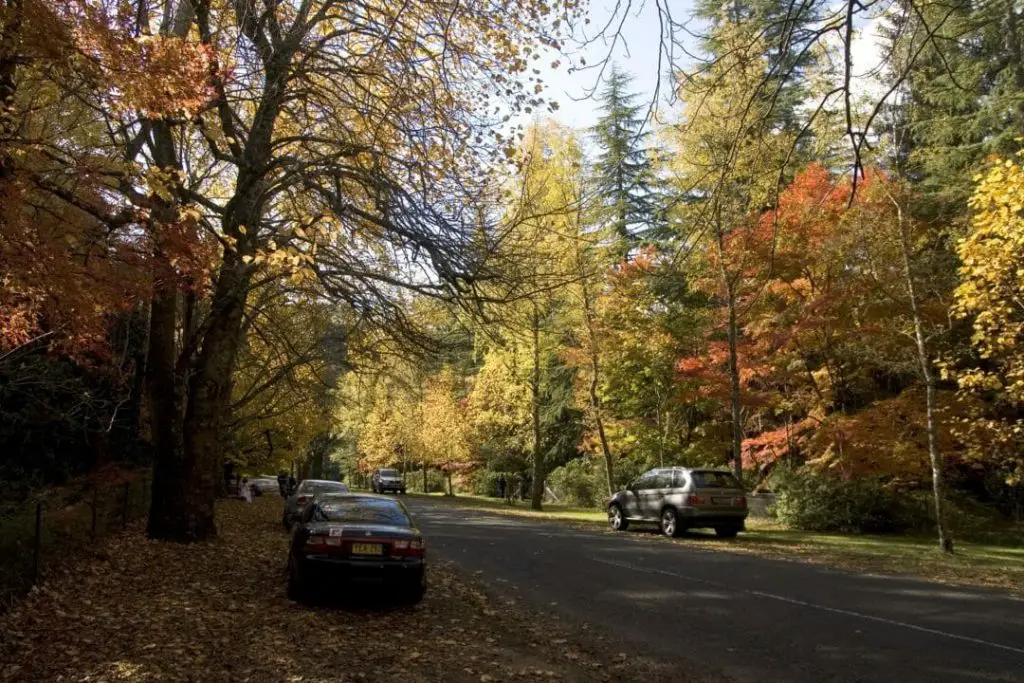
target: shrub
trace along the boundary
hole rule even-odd
[[[553,470],[547,478],[547,483],[564,504],[580,507],[597,507],[602,497],[602,485],[600,479],[603,473],[586,458],[577,458]]]
[[[484,469],[478,469],[468,476],[468,481],[471,492],[476,495],[497,497],[498,487],[497,482],[499,473]]]
[[[775,510],[778,519],[791,528],[811,531],[875,533],[898,532],[926,529],[931,523],[925,498],[899,489],[877,478],[844,479],[834,475],[797,471],[780,471],[772,478],[777,495]]]

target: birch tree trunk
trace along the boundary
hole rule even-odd
[[[593,305],[590,295],[581,248],[577,241],[576,252],[577,267],[581,277],[581,292],[590,366],[590,378],[588,392],[591,413],[597,430],[605,464],[606,474],[606,483],[609,495],[614,494],[614,460],[607,438],[604,426],[603,409],[598,389],[600,380],[601,366],[599,345],[595,329]]]
[[[926,391],[926,413],[929,456],[932,473],[932,486],[939,547],[944,552],[949,553],[953,552],[953,540],[949,532],[945,516],[944,503],[945,489],[942,457],[938,445],[936,406],[936,381],[927,347],[916,286],[911,265],[911,251],[906,228],[906,219],[900,202],[890,194],[897,212],[897,223],[906,289],[911,306],[918,360]]]
[[[542,510],[542,501],[544,481],[544,466],[541,445],[540,404],[540,346],[539,313],[534,303],[531,328],[533,357],[531,379],[531,394],[532,398],[531,415],[533,437],[532,460],[533,469],[531,499],[531,509]]]

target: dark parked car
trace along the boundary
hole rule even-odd
[[[742,486],[729,471],[672,467],[652,470],[642,475],[612,497],[607,506],[610,525],[615,530],[625,530],[631,522],[657,522],[663,533],[670,536],[677,536],[691,528],[714,528],[718,536],[732,538],[743,530],[748,513],[747,500]]]
[[[315,496],[324,493],[345,493],[349,490],[346,485],[336,481],[326,480],[304,479],[286,499],[282,520],[284,527],[289,530]]]
[[[393,596],[412,603],[419,602],[425,593],[425,546],[422,536],[404,505],[398,499],[370,494],[321,494],[304,512],[293,532],[288,564],[288,594],[291,599],[302,600],[316,597],[319,592],[348,586],[354,582],[370,582],[381,585],[385,596]]]
[[[385,493],[390,491],[398,493],[405,494],[406,488],[403,476],[397,469],[391,468],[380,468],[375,471],[371,478],[371,489],[376,493]]]

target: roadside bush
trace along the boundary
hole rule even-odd
[[[562,466],[552,470],[547,479],[548,484],[564,504],[579,507],[597,507],[602,497],[602,485],[599,479],[602,474],[587,458],[575,458]]]
[[[498,486],[497,481],[499,473],[484,469],[478,469],[470,474],[468,477],[470,489],[473,494],[482,496],[497,497]]]
[[[777,495],[775,511],[779,521],[794,529],[827,532],[882,533],[926,530],[931,524],[926,498],[902,491],[877,478],[844,479],[834,475],[813,473],[805,471],[779,471],[773,477],[773,484]]]

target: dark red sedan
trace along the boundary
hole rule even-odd
[[[382,597],[397,597],[403,601],[414,603],[421,601],[425,591],[425,545],[421,534],[404,505],[396,499],[377,494],[319,494],[302,514],[292,536],[288,566],[288,596],[295,600],[310,600],[324,593],[336,593],[357,584],[370,584],[380,588]]]

